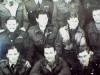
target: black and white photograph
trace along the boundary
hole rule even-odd
[[[0,0],[0,75],[100,75],[100,0]]]

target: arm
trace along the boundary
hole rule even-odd
[[[36,63],[31,70],[30,74],[28,75],[41,75],[40,72],[40,70],[41,66],[40,68],[41,62],[41,60],[37,62]]]
[[[62,59],[62,68],[58,75],[71,75],[70,69],[69,68],[66,62]]]
[[[56,38],[55,41],[55,49],[56,49],[59,56],[62,56],[62,52],[63,54],[62,49],[62,39],[59,33],[58,33]]]

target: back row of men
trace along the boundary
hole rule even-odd
[[[83,2],[76,0],[62,0],[54,1],[54,2],[50,0],[31,0],[27,1],[27,0],[21,3],[19,1],[19,3],[15,0],[7,0],[7,2],[5,1],[6,2],[0,4],[0,75],[28,75],[26,74],[35,75],[86,75],[100,75],[100,8],[99,1],[94,0],[96,1],[88,0]],[[84,4],[84,6],[81,5]]]

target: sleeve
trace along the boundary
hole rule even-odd
[[[3,71],[2,73],[1,68],[0,69],[0,75],[3,75]]]
[[[69,68],[66,62],[62,59],[61,58],[62,62],[62,68],[58,75],[71,75],[70,69]]]
[[[24,58],[30,62],[32,62],[32,56],[34,56],[34,53],[35,49],[33,43],[33,41],[29,38],[28,33],[24,41],[25,50],[26,52],[25,51],[26,55],[25,57],[27,58]]]
[[[29,24],[28,13],[26,9],[24,2],[23,4],[23,27],[27,30],[29,28]]]
[[[87,46],[87,44],[85,34],[83,30],[81,29],[76,33],[75,38],[76,40],[80,47],[81,46]]]
[[[7,60],[0,60],[0,75],[11,75],[11,74],[7,66],[8,63]]]
[[[62,36],[61,38],[59,31],[55,40],[55,49],[56,49],[59,56],[62,56],[63,51],[62,50]]]
[[[42,75],[40,74],[40,70],[41,66],[40,68],[41,63],[41,60],[40,60],[37,62],[36,63],[31,70],[31,71],[29,75]]]

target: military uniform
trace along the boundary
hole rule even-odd
[[[30,69],[26,67],[25,64],[25,60],[21,58],[19,58],[17,62],[17,64],[13,65],[10,66],[9,63],[10,62],[6,59],[4,59],[0,60],[0,75],[27,75],[27,74],[29,70]]]
[[[86,27],[85,32],[86,30],[86,34],[87,42],[90,48],[94,53],[94,61],[100,64],[100,37],[99,39],[100,35],[100,31],[96,28],[95,22],[93,22],[89,23]]]
[[[0,52],[1,50],[0,54],[0,58],[5,58],[5,51],[6,53],[5,49],[6,51],[6,46],[9,45],[15,45],[19,48],[21,49],[19,50],[21,54],[25,59],[30,61],[31,59],[31,54],[34,54],[30,52],[30,48],[31,50],[30,45],[31,47],[30,42],[28,36],[26,32],[20,30],[16,30],[16,31],[12,33],[7,30],[3,31],[5,32],[0,33],[0,42],[1,40],[0,45]],[[26,53],[27,53],[27,54],[26,55]]]
[[[79,27],[78,27],[74,30],[72,30],[68,28],[67,29],[67,25],[65,30],[67,35],[65,36],[64,37],[66,37],[66,41],[64,41],[63,37],[63,35],[62,37],[63,33],[62,33],[62,36],[59,29],[59,34],[58,32],[57,37],[55,41],[55,48],[58,52],[59,56],[63,57],[63,59],[65,59],[68,64],[69,65],[71,70],[76,67],[78,66],[76,66],[77,64],[77,53],[79,49],[79,47],[82,47],[82,45],[85,45],[81,43],[83,37],[85,37],[84,31]]]
[[[65,61],[61,58],[58,57],[58,59],[57,57],[55,61],[51,66],[45,58],[44,58],[40,60],[35,64],[30,73],[30,75],[71,75],[69,68]],[[51,67],[51,71],[50,69]]]
[[[44,30],[44,33],[40,30],[39,25],[37,24],[38,25],[32,26],[29,28],[28,32],[29,36],[33,43],[33,46],[34,46],[35,50],[36,53],[40,53],[36,55],[37,57],[39,56],[40,57],[43,56],[43,53],[45,53],[43,52],[44,51],[44,48],[43,48],[45,44],[51,44],[51,45],[54,44],[54,42],[56,37],[56,34],[57,34],[57,28],[54,25],[51,25],[49,24],[46,26],[46,29]],[[37,56],[37,55],[39,55]],[[40,55],[42,55],[40,56]]]

